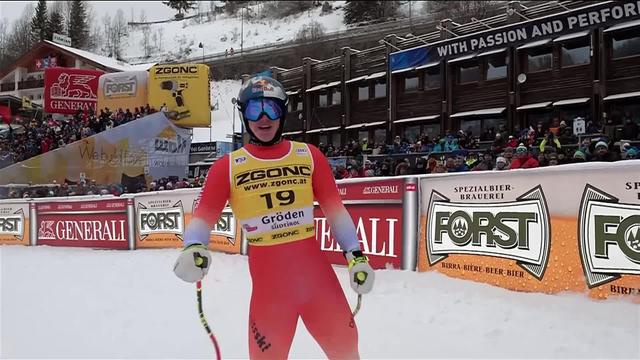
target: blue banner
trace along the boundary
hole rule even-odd
[[[391,71],[399,70],[418,66],[426,64],[428,60],[429,48],[425,47],[420,47],[396,53],[390,54],[390,63]]]

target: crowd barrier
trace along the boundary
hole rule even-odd
[[[624,297],[640,304],[640,160],[610,163],[592,163],[499,172],[494,171],[381,178],[350,179],[338,181],[338,190],[354,222],[363,250],[374,268],[431,271],[514,290],[552,294],[571,292],[583,293],[598,299]],[[96,196],[0,200],[0,244],[71,246],[117,249],[131,249],[181,247],[184,230],[190,221],[199,188],[135,194],[120,197]],[[237,254],[247,254],[247,241],[231,210],[226,208],[211,234],[210,248],[215,251]],[[320,207],[316,204],[315,219],[317,244],[333,264],[345,264],[342,252]]]

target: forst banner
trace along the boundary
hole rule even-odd
[[[103,73],[103,71],[71,68],[54,67],[44,69],[44,111],[48,113],[66,114],[73,115],[79,110],[86,111],[91,110],[96,114],[97,97],[99,78]]]
[[[625,161],[614,163],[593,163],[500,172],[449,174],[422,178],[420,183],[421,199],[418,267],[420,271],[438,271],[454,277],[483,282],[513,290],[550,293],[571,292],[587,293],[594,298],[625,296],[640,303],[640,161]]]
[[[172,176],[185,177],[187,172],[190,141],[188,131],[175,126],[161,112],[150,115],[73,143],[0,170],[0,180],[1,184],[24,183],[46,184],[55,180],[59,183],[69,180],[75,182],[80,182],[82,173],[88,179],[96,180],[98,184],[108,184],[121,183],[127,185],[131,178],[148,183],[156,179]]]
[[[11,245],[29,245],[30,241],[30,217],[29,204],[25,202],[0,202],[0,245],[4,244]]]
[[[136,219],[136,248],[154,248],[183,247],[184,231],[191,220],[193,212],[200,189],[180,189],[167,192],[157,192],[145,194],[138,194],[134,196]],[[230,209],[226,208],[223,212],[219,220],[213,227],[209,240],[209,248],[214,251],[230,253],[241,253],[242,237],[238,229],[236,221]]]
[[[417,225],[418,198],[416,178],[379,179],[372,180],[339,181],[337,185],[345,206],[355,224],[358,237],[364,254],[368,256],[372,267],[378,269],[392,268],[413,270],[415,266],[415,256]],[[335,264],[344,265],[345,261],[341,248],[331,234],[331,228],[320,206],[316,206],[314,210],[316,238],[322,250],[325,251],[330,261]]]
[[[211,123],[210,90],[209,83],[209,67],[204,64],[176,64],[174,65],[155,65],[149,71],[148,92],[149,104],[157,109],[166,108],[167,117],[179,127],[209,127]]]
[[[88,200],[35,203],[37,232],[36,244],[41,245],[119,249],[130,249],[130,243],[131,223],[129,206],[132,200],[114,198],[103,200]]]
[[[149,103],[147,94],[148,78],[148,71],[130,71],[128,72],[123,72],[104,74],[99,79],[97,104],[98,112],[107,108],[114,112],[121,108],[125,111],[128,109],[133,113],[135,108],[140,108],[145,106]]]

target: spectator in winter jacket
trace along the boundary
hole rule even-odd
[[[562,147],[559,139],[552,131],[548,131],[545,137],[542,141],[539,146],[541,152],[545,152],[545,146],[549,146],[553,147],[555,151],[559,150]]]
[[[503,157],[498,157],[496,160],[496,165],[494,169],[495,170],[501,171],[504,170],[508,170],[509,166],[506,159]]]
[[[638,124],[634,122],[631,118],[627,118],[623,127],[621,135],[622,139],[627,140],[634,140],[638,138],[639,130]]]
[[[501,133],[496,133],[495,138],[491,146],[491,150],[494,154],[498,154],[502,152],[505,146],[505,141],[502,137]]]
[[[528,150],[522,143],[516,150],[515,158],[510,165],[510,169],[529,168],[534,168],[539,167],[538,161],[530,155]]]
[[[600,141],[596,143],[593,157],[592,157],[591,161],[601,161],[610,162],[619,160],[618,154],[614,152],[609,150],[608,144],[604,141]]]
[[[558,134],[558,136],[560,143],[565,144],[575,143],[575,139],[574,137],[572,128],[568,127],[565,121],[564,120],[560,122],[559,136]]]
[[[513,135],[509,135],[508,138],[507,144],[506,145],[507,147],[516,148],[519,144],[518,139],[516,139]]]

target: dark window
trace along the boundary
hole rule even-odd
[[[375,89],[374,98],[379,98],[386,97],[386,81],[382,80],[384,81],[378,82],[375,85]]]
[[[332,90],[332,97],[331,104],[334,105],[340,105],[341,103],[341,93],[340,89],[336,88]]]
[[[341,146],[341,134],[338,132],[334,132],[331,136],[332,141],[331,144],[335,147]]]
[[[465,83],[478,82],[480,79],[480,69],[478,64],[463,64],[458,66],[458,83],[461,84]]]
[[[619,58],[631,56],[640,55],[640,36],[637,35],[637,32],[620,32],[622,33],[617,33],[612,36],[612,58]]]
[[[385,144],[386,142],[386,130],[384,129],[376,129],[374,132],[374,144]]]
[[[324,93],[319,95],[319,107],[327,107],[328,105],[328,94]]]
[[[552,49],[548,47],[540,47],[542,48],[530,49],[527,54],[528,64],[528,73],[551,70],[552,66]]]
[[[441,87],[441,78],[440,67],[438,66],[436,67],[430,67],[425,70],[424,79],[424,86],[425,90],[428,89],[437,89]]]
[[[414,90],[418,89],[419,84],[419,80],[416,74],[411,74],[413,75],[408,75],[405,79],[405,84],[404,88],[405,92]]]
[[[582,43],[564,44],[562,45],[561,50],[562,53],[561,62],[562,67],[566,67],[586,64],[590,64],[590,46],[583,43],[585,42],[580,42]]]
[[[500,123],[504,123],[504,119],[498,118],[484,118],[486,119],[462,120],[460,128],[467,134],[470,130],[473,136],[479,136],[486,130],[493,128],[497,132]]]
[[[430,124],[424,125],[423,129],[423,133],[427,135],[432,138],[436,136],[440,135],[441,131],[440,129],[440,125],[439,123],[437,124]]]
[[[506,56],[503,54],[496,54],[498,55],[489,56],[487,59],[486,80],[491,80],[503,78],[507,77],[507,73]]]
[[[328,143],[328,134],[320,134],[319,137],[319,144],[327,145]]]
[[[369,138],[369,131],[367,130],[359,130],[358,133],[358,138],[361,144],[362,142],[362,140],[366,139],[368,142]]]
[[[302,111],[303,109],[303,103],[302,99],[298,98],[296,100],[296,111]]]
[[[418,138],[420,135],[420,125],[416,125],[412,126],[407,126],[405,129],[404,134],[404,138],[406,138],[409,142],[414,143],[418,140]]]
[[[360,101],[369,99],[369,87],[368,85],[366,86],[360,86],[358,89],[358,100]]]

